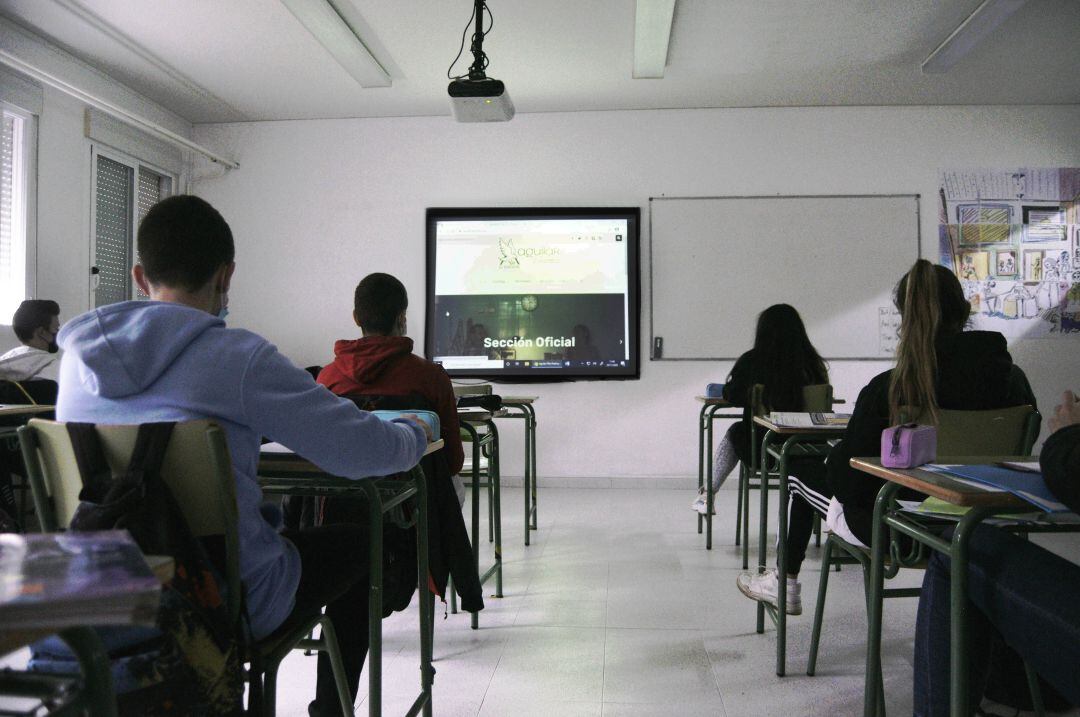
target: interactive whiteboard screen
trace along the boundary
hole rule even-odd
[[[575,378],[633,378],[639,374],[638,329],[638,208],[553,209],[429,209],[427,220],[428,246],[428,297],[426,355],[453,376],[475,376],[495,380],[555,380]]]
[[[893,286],[920,255],[919,195],[656,198],[650,199],[651,351],[652,359],[734,359],[753,346],[756,316],[772,303],[790,303],[801,313],[810,338],[823,357],[834,359],[870,359],[891,357],[895,348],[898,323],[892,299]]]

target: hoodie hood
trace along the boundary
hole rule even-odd
[[[335,362],[343,374],[351,378],[358,384],[370,384],[376,382],[388,366],[395,362],[400,356],[412,354],[413,340],[407,337],[391,336],[370,336],[355,340],[340,340],[335,343]]]
[[[79,379],[90,394],[108,398],[119,398],[141,392],[157,380],[190,345],[210,329],[224,327],[224,321],[203,311],[175,303],[139,301],[128,301],[96,309],[67,322],[60,331],[57,341],[68,357],[79,362]]]

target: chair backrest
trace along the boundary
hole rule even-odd
[[[940,409],[937,425],[937,455],[942,456],[957,456],[1030,455],[1041,426],[1041,415],[1030,404],[1008,408],[972,411]],[[901,412],[902,416],[922,414],[918,409],[904,408]],[[932,423],[920,416],[918,423]]]
[[[803,411],[810,412],[832,412],[833,390],[832,384],[816,384],[803,387]]]
[[[161,473],[194,535],[201,538],[221,536],[225,543],[225,576],[228,583],[231,613],[237,615],[240,606],[236,486],[224,430],[211,421],[203,419],[177,423],[172,433],[163,461]],[[42,530],[56,530],[68,525],[78,505],[82,483],[71,439],[64,423],[34,418],[18,432]],[[105,459],[114,474],[127,468],[136,440],[139,425],[97,425],[97,431]]]
[[[816,384],[803,387],[803,411],[828,412],[832,410],[833,389],[830,384]],[[764,385],[756,384],[751,388],[750,399],[750,404],[753,415],[761,416],[767,413],[763,398],[764,392]]]

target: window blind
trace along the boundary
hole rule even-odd
[[[143,167],[139,167],[139,182],[137,197],[138,221],[136,226],[140,225],[143,219],[151,208],[161,200],[168,192],[170,179]],[[149,298],[142,290],[136,287],[136,299],[145,300]],[[136,262],[138,260],[136,248]]]
[[[26,295],[25,234],[25,221],[22,215],[25,188],[20,185],[24,182],[22,127],[24,120],[19,116],[3,111],[0,133],[0,322],[9,323],[15,310]]]
[[[97,157],[96,180],[95,263],[98,270],[98,284],[95,294],[95,306],[102,306],[131,299],[130,282],[133,212],[133,196],[134,172],[133,168],[100,155]]]

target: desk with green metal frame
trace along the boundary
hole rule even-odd
[[[494,575],[496,584],[495,598],[503,598],[503,586],[501,540],[501,503],[498,431],[494,422],[495,418],[503,417],[503,412],[490,413],[480,408],[459,409],[459,416],[462,429],[469,435],[471,446],[471,519],[472,526],[471,539],[474,558],[481,586]],[[494,562],[484,573],[480,572],[479,542],[480,536],[480,491],[483,487],[489,489],[489,542],[494,542]],[[452,582],[448,588],[451,612],[457,614],[457,597]],[[486,474],[487,480],[482,482],[481,457],[482,452],[488,461]],[[476,630],[479,626],[479,614],[475,611],[471,616],[471,627]]]
[[[383,515],[412,497],[416,497],[416,521],[418,548],[418,583],[421,594],[419,602],[421,682],[421,692],[407,712],[409,717],[422,713],[427,717],[432,715],[432,666],[433,597],[428,593],[428,518],[425,510],[427,489],[425,476],[420,466],[413,467],[407,480],[384,478],[357,480],[331,476],[300,456],[288,453],[262,453],[257,471],[264,494],[322,497],[347,495],[366,498],[369,512],[370,553],[369,644],[368,666],[369,672],[368,717],[381,716],[382,695]],[[440,449],[444,446],[442,439],[429,443],[424,456]]]
[[[715,499],[715,492],[712,486],[713,448],[713,422],[717,419],[730,419],[741,420],[743,416],[741,407],[737,413],[717,413],[722,410],[736,407],[725,399],[717,397],[696,396],[696,400],[703,404],[699,412],[698,431],[698,480],[699,494],[704,488],[706,497],[706,514],[697,516],[697,534],[703,533],[703,522],[706,527],[706,549],[712,550],[712,522]],[[736,545],[740,545],[740,529],[743,507],[742,490],[738,498],[736,522]]]
[[[777,626],[776,674],[784,677],[786,668],[786,586],[787,564],[786,545],[789,496],[787,465],[791,458],[816,458],[823,461],[827,456],[829,449],[827,441],[841,437],[847,425],[803,427],[780,426],[769,420],[768,416],[754,416],[754,423],[766,430],[761,443],[759,474],[766,478],[769,474],[769,458],[776,462],[775,473],[778,479],[777,592],[776,606],[761,601],[757,602],[757,617],[756,630],[759,634],[764,632],[764,619],[767,612]],[[768,490],[763,482],[760,497],[758,572],[764,572],[767,566]]]
[[[854,468],[887,481],[877,495],[874,511],[868,603],[868,631],[864,693],[864,716],[884,715],[883,697],[879,691],[881,672],[880,659],[883,591],[886,544],[894,566],[905,562],[891,538],[893,531],[907,535],[919,544],[950,556],[951,588],[951,612],[950,629],[951,715],[967,717],[971,712],[968,704],[967,571],[970,538],[975,527],[989,516],[1005,513],[1030,513],[1035,509],[1032,505],[1006,492],[987,489],[925,469],[894,469],[881,466],[879,458],[852,458],[850,462]],[[950,542],[941,537],[941,522],[914,513],[902,510],[896,502],[896,495],[903,486],[958,506],[970,508],[956,524]],[[1019,521],[1009,525],[1008,529],[1023,533],[1046,532],[1080,532],[1080,523],[1053,524]],[[1032,461],[1032,457],[939,457],[936,462],[959,464],[986,464],[1006,460]],[[927,523],[937,523],[937,530],[933,530]],[[1030,686],[1034,673],[1028,672]],[[890,528],[890,537],[886,536],[885,527]]]
[[[501,403],[507,411],[499,417],[525,419],[525,448],[523,482],[524,504],[524,545],[530,546],[530,530],[537,530],[537,483],[536,460],[536,414],[532,404],[539,398],[535,396],[504,396]]]

